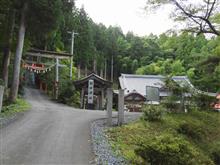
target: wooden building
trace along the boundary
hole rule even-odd
[[[75,84],[76,89],[81,91],[80,100],[81,103],[80,108],[83,109],[90,109],[103,110],[105,107],[106,92],[107,88],[111,88],[112,86],[112,82],[106,80],[100,77],[94,73],[93,73],[88,76],[80,80],[74,81],[74,86]]]
[[[142,107],[146,100],[146,97],[142,95],[135,91],[132,91],[132,92],[126,95],[125,96],[125,104],[128,110],[128,111],[133,112],[140,112]]]

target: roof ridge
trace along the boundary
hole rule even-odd
[[[144,77],[148,77],[151,78],[149,77],[161,78],[165,78],[165,76],[161,75],[143,75],[129,74],[121,74],[122,77],[140,77],[140,78]]]
[[[150,77],[157,78],[166,78],[166,76],[160,75],[144,75],[130,74],[121,74],[121,77],[133,77],[148,78],[152,78]],[[172,78],[187,78],[188,80],[188,76],[186,75],[184,76],[172,76]]]

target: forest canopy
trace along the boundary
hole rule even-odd
[[[144,74],[181,75],[187,75],[191,80],[195,86],[202,90],[216,92],[220,90],[219,77],[220,79],[220,56],[219,19],[218,0],[202,1],[201,5],[196,6],[188,1],[166,0],[167,1],[150,0],[146,1],[148,5],[147,11],[150,7],[154,9],[169,4],[175,7],[176,14],[173,19],[180,21],[185,21],[188,26],[181,32],[170,31],[157,36],[152,34],[147,36],[141,37],[136,35],[132,32],[124,34],[121,28],[117,26],[106,26],[100,23],[94,22],[87,13],[84,8],[76,8],[74,0],[56,0],[52,1],[46,0],[24,0],[20,1],[10,0],[0,0],[0,39],[1,57],[2,64],[0,64],[2,77],[5,82],[9,79],[8,87],[13,86],[13,70],[12,65],[6,65],[13,63],[17,56],[19,55],[18,46],[20,39],[18,35],[21,29],[21,19],[25,18],[24,26],[25,28],[23,56],[25,51],[31,48],[36,48],[45,50],[70,52],[71,40],[70,30],[79,33],[75,38],[74,53],[74,61],[75,65],[78,69],[78,75],[82,76],[92,71],[107,79],[112,80],[116,82],[121,73]],[[214,36],[207,38],[206,33],[214,34]],[[25,4],[27,4],[25,11],[24,10]]]

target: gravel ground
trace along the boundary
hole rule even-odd
[[[93,150],[96,156],[96,161],[95,159],[96,164],[101,165],[105,164],[106,165],[124,165],[129,163],[127,161],[121,157],[115,155],[111,149],[110,145],[105,134],[105,130],[108,128],[109,128],[106,123],[107,123],[107,120],[105,119],[95,120],[91,125],[91,129],[92,143]],[[140,117],[140,113],[136,115],[129,116],[125,116],[125,123],[128,123],[137,119]],[[113,126],[117,126],[117,118],[113,118]]]

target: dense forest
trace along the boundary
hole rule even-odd
[[[32,48],[62,52],[70,52],[71,40],[71,35],[68,33],[73,31],[79,34],[75,36],[74,55],[74,60],[76,75],[80,77],[87,75],[92,71],[109,80],[116,82],[121,73],[146,74],[179,75],[187,75],[191,80],[195,86],[202,90],[216,92],[220,90],[219,77],[220,79],[220,39],[218,31],[211,36],[205,34],[205,29],[201,29],[198,33],[188,30],[179,32],[169,31],[158,36],[150,35],[143,37],[138,36],[131,32],[124,34],[121,28],[117,26],[111,26],[107,27],[101,23],[97,24],[89,17],[84,8],[76,8],[74,0],[35,0],[27,1],[23,0],[19,1],[13,0],[0,0],[0,29],[1,67],[0,71],[6,86],[10,87],[17,86],[19,78],[15,76],[21,73],[19,70],[21,59],[21,53],[24,57],[26,51]],[[209,12],[209,16],[218,26],[220,22],[219,14],[212,16]],[[61,80],[69,79],[67,71],[63,68]],[[14,89],[15,92],[10,92],[11,100],[13,101],[16,89]],[[51,75],[53,78],[53,71]]]

